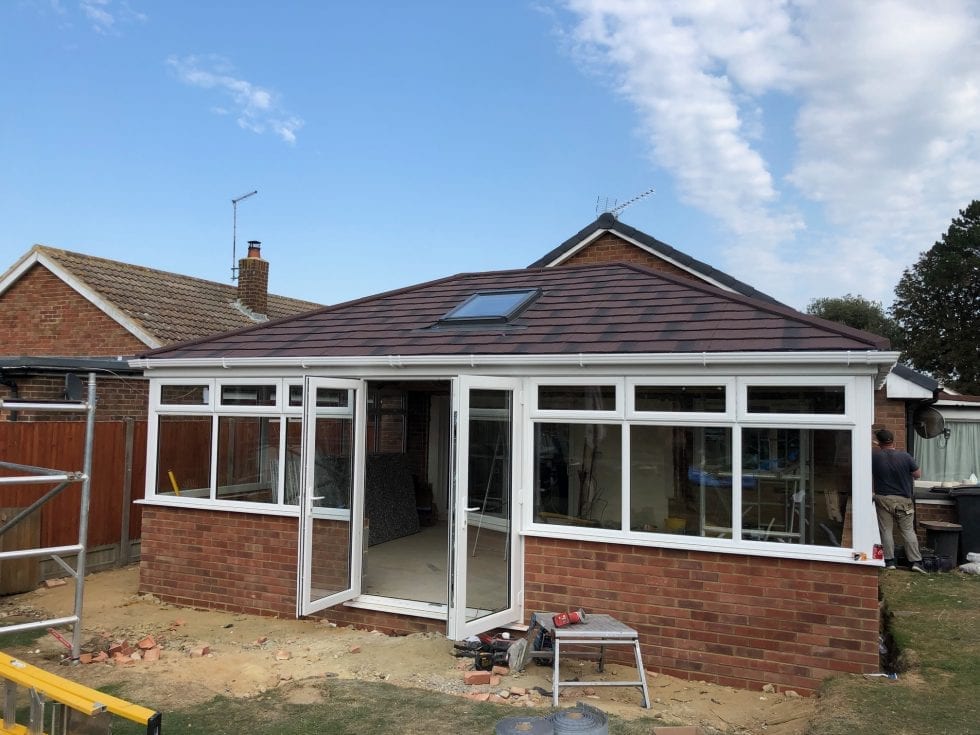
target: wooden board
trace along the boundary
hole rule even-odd
[[[39,581],[39,557],[0,561],[0,595],[17,594],[35,589]],[[7,551],[40,548],[40,535],[41,515],[40,511],[36,511],[0,537],[0,551]],[[0,508],[0,525],[4,524],[22,508]]]

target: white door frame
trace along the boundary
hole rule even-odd
[[[521,619],[522,555],[519,545],[520,499],[523,495],[521,484],[523,480],[522,466],[523,454],[522,434],[524,422],[522,396],[523,380],[512,378],[461,375],[453,380],[453,397],[451,427],[452,446],[451,453],[452,470],[450,474],[449,541],[449,604],[447,626],[447,637],[457,640]],[[509,567],[509,605],[504,609],[468,622],[466,602],[469,515],[467,499],[469,456],[470,389],[507,390],[511,391],[511,447],[510,530],[505,560]]]
[[[297,575],[297,616],[304,616],[357,597],[361,592],[364,494],[366,387],[364,380],[336,379],[304,376],[301,467],[303,471],[299,502],[300,512]],[[351,416],[353,449],[351,476],[351,499],[349,508],[328,508],[315,506],[314,487],[314,446],[316,418],[329,416],[340,417]],[[312,578],[313,557],[312,546],[315,519],[329,519],[348,522],[349,526],[349,587],[333,594],[313,599]],[[354,405],[344,409],[316,407],[316,391],[320,387],[353,391]]]

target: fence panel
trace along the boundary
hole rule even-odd
[[[128,524],[123,521],[123,507],[127,480],[130,487],[132,501],[142,498],[145,472],[146,421],[127,421],[96,422],[93,450],[88,547],[119,544],[122,530],[127,524],[129,540],[140,537],[140,507],[130,502]],[[71,471],[81,471],[83,464],[86,423],[79,421],[8,422],[0,422],[0,461]],[[81,483],[73,483],[56,498],[39,509],[41,546],[54,546],[76,543],[78,538],[78,515]],[[7,508],[27,506],[46,493],[54,485],[0,485],[0,506]],[[7,476],[21,475],[26,473],[0,469],[0,474]],[[127,437],[132,448],[127,453]]]

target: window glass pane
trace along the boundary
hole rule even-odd
[[[284,481],[284,489],[282,503],[290,505],[298,505],[299,496],[303,473],[301,461],[302,447],[302,418],[295,417],[286,419],[286,449]]]
[[[163,495],[202,498],[210,497],[212,416],[160,416],[158,426],[156,494]]]
[[[527,289],[518,291],[478,293],[470,297],[462,304],[445,315],[441,321],[505,321],[516,313],[537,294],[537,289]]]
[[[260,384],[233,384],[221,386],[221,404],[227,406],[276,406],[276,386]]]
[[[535,428],[535,496],[534,519],[538,522],[576,526],[622,528],[621,494],[622,490],[621,429],[620,425],[555,423],[536,423]]]
[[[609,411],[616,411],[616,389],[614,385],[587,386],[541,385],[538,389],[538,409],[543,410]]]
[[[647,386],[637,385],[635,389],[635,407],[637,411],[678,412],[701,412],[724,413],[726,409],[726,386]]]
[[[742,506],[743,538],[784,543],[799,543],[823,546],[839,546],[850,543],[850,530],[845,524],[847,505],[851,496],[851,432],[846,430],[804,430],[761,428],[742,430],[743,500]]]
[[[716,427],[670,427],[633,425],[630,435],[631,530],[638,531],[732,538],[732,514],[731,429]]]
[[[278,502],[278,457],[280,433],[280,419],[276,417],[231,416],[218,418],[217,483],[216,499],[226,501],[239,501],[273,503]]]
[[[161,384],[160,403],[163,405],[207,405],[209,397],[209,385],[191,385]]]
[[[325,408],[334,407],[349,407],[350,403],[350,391],[347,389],[336,389],[319,387],[317,390],[317,407]],[[288,404],[292,407],[297,407],[302,406],[304,386],[300,385],[290,385],[288,388]]]
[[[751,413],[808,414],[822,414],[841,415],[845,414],[845,390],[843,386],[747,386],[747,410]]]

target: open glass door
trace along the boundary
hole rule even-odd
[[[515,480],[521,476],[518,468],[520,418],[518,412],[520,381],[515,379],[462,376],[455,381],[453,420],[454,442],[450,545],[449,637],[458,640],[520,618],[518,603],[519,555],[515,532]]]
[[[302,465],[303,477],[299,500],[300,508],[297,615],[306,615],[353,598],[360,594],[362,536],[364,451],[360,428],[364,426],[364,390],[362,381],[307,377],[304,384]]]

